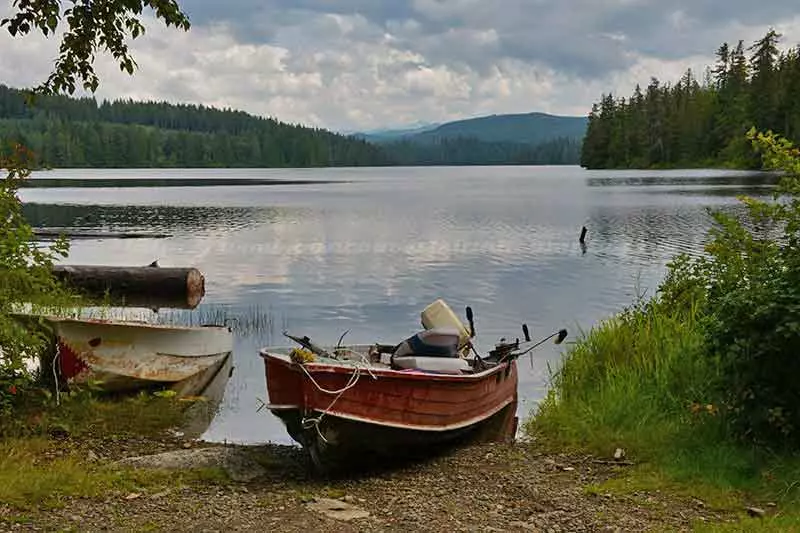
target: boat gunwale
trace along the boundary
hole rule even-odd
[[[383,378],[407,379],[423,381],[468,382],[481,381],[510,367],[510,362],[504,362],[478,373],[468,374],[454,374],[432,373],[421,371],[397,370],[370,366],[340,365],[310,362],[303,365],[310,374],[351,374],[355,371],[360,371]],[[289,359],[288,355],[270,352],[269,349],[262,349],[259,354],[264,359],[270,358],[282,364],[291,368],[295,371],[300,372],[298,365]]]
[[[211,331],[221,333],[233,333],[230,326],[215,324],[200,326],[178,325],[151,323],[146,322],[111,319],[87,318],[85,319],[44,315],[29,315],[32,317],[38,317],[55,324],[65,323],[91,325],[94,326],[113,326],[137,328],[157,330],[188,331],[194,332],[207,331]]]

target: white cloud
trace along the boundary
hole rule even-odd
[[[321,0],[231,1],[231,10],[208,17],[215,4],[186,0],[195,23],[188,33],[166,28],[148,19],[148,32],[131,47],[140,68],[132,78],[121,72],[108,57],[99,58],[98,69],[103,79],[97,96],[178,101],[236,108],[286,121],[346,130],[448,120],[492,113],[541,111],[584,115],[602,92],[613,91],[627,96],[637,82],[645,86],[652,75],[673,82],[691,65],[700,78],[704,67],[713,61],[713,51],[723,40],[752,42],[766,31],[768,22],[736,1],[718,13],[694,2],[617,1],[600,7],[590,0],[508,0],[498,3],[469,0],[401,0],[390,7],[359,0],[347,0],[335,4]],[[27,87],[45,79],[56,55],[56,41],[35,37],[12,39],[0,33],[0,83]],[[771,23],[784,33],[787,46],[800,40],[800,19],[770,5]]]

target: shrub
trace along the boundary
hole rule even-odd
[[[661,288],[662,300],[680,306],[691,300],[701,301],[708,357],[720,359],[722,376],[720,383],[731,431],[738,438],[761,444],[799,446],[800,442],[800,389],[795,382],[800,373],[800,209],[800,155],[790,142],[770,134],[757,134],[752,130],[748,137],[762,154],[766,168],[779,169],[785,174],[770,201],[741,198],[748,210],[741,219],[715,213],[716,226],[706,247],[707,257],[691,260],[683,256],[671,265],[670,272]]]
[[[31,175],[28,169],[33,155],[21,146],[15,146],[10,156],[0,156],[0,168],[7,169],[7,176],[0,183],[0,288],[0,382],[0,410],[9,410],[28,383],[25,360],[35,356],[46,346],[47,339],[41,330],[22,323],[14,314],[20,311],[22,305],[47,306],[63,304],[69,296],[52,275],[52,264],[67,254],[67,242],[61,239],[48,248],[35,242],[33,230],[23,216],[18,191],[21,183]]]

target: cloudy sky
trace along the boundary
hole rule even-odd
[[[784,34],[784,46],[800,44],[800,9],[793,0],[457,0],[181,0],[193,24],[186,34],[148,20],[146,33],[133,47],[139,68],[134,78],[120,73],[106,57],[98,61],[103,80],[97,96],[108,98],[126,97],[200,103],[237,108],[278,119],[346,131],[409,125],[497,113],[540,111],[583,116],[601,93],[611,90],[627,95],[638,81],[644,85],[652,75],[674,81],[688,66],[700,70],[713,61],[713,52],[723,41],[754,41],[772,26]],[[16,86],[29,86],[45,79],[58,43],[38,37],[12,39],[4,31],[0,36],[0,83]],[[10,0],[0,0],[0,16],[9,13]]]

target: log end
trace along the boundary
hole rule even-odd
[[[187,305],[189,309],[193,309],[197,307],[202,300],[205,294],[205,284],[204,277],[199,270],[193,268],[188,271],[186,282],[187,284]]]

